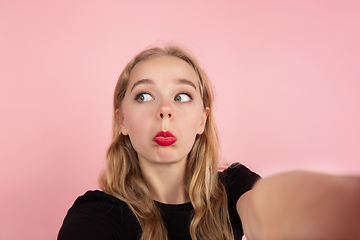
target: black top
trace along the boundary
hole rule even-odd
[[[141,233],[141,228],[135,216],[126,203],[113,196],[107,194],[101,191],[88,191],[82,196],[78,197],[74,204],[68,211],[58,235],[58,240],[139,240]],[[242,194],[251,189],[256,180],[260,178],[257,174],[252,172],[244,166],[238,163],[234,163],[224,171],[219,173],[219,178],[225,186],[229,204],[229,213],[234,233],[235,239],[241,239],[243,235],[241,221],[236,210],[236,202]],[[191,202],[173,205],[156,202],[160,209],[168,232],[168,240],[191,240],[189,229],[191,217],[193,209]]]

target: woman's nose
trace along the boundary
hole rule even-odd
[[[160,118],[164,118],[164,115],[166,117],[167,115],[170,119],[171,115],[170,113],[166,115],[166,112],[165,115],[162,113],[160,113]]]
[[[167,118],[171,118],[173,114],[171,104],[169,101],[162,101],[160,107],[159,106],[159,110],[158,114],[157,114],[160,119]]]

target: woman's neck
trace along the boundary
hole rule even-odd
[[[144,162],[140,161],[140,166],[142,170],[142,173],[148,186],[152,199],[159,202],[167,204],[180,204],[184,203],[189,202],[189,198],[185,190],[185,177],[186,161],[175,163],[149,163],[148,161]]]

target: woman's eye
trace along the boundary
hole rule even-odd
[[[187,102],[193,99],[191,97],[190,95],[185,93],[181,93],[181,94],[176,95],[174,100],[180,102]]]
[[[149,93],[141,93],[137,95],[135,99],[136,100],[140,102],[144,102],[149,101],[153,99]]]

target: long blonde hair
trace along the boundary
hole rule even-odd
[[[115,111],[120,108],[127,89],[129,78],[132,70],[136,64],[143,60],[163,56],[172,56],[182,59],[192,66],[199,78],[200,92],[202,96],[204,108],[208,107],[210,110],[204,131],[201,135],[197,135],[193,146],[188,155],[185,183],[185,188],[188,194],[194,210],[190,226],[190,232],[192,240],[205,239],[215,240],[233,239],[232,229],[229,217],[227,199],[224,186],[218,179],[218,168],[219,148],[218,135],[212,112],[212,101],[213,97],[208,78],[195,59],[186,51],[176,46],[168,46],[164,48],[154,47],[143,51],[133,58],[126,66],[118,79],[114,93],[113,108],[113,133],[112,142],[107,152],[105,169],[100,176],[99,181],[100,188],[105,192],[114,196],[125,202],[137,217],[142,229],[141,240],[156,239],[162,239],[167,240],[167,231],[158,208],[151,198],[139,166],[137,155],[128,136],[123,135],[116,117]]]

